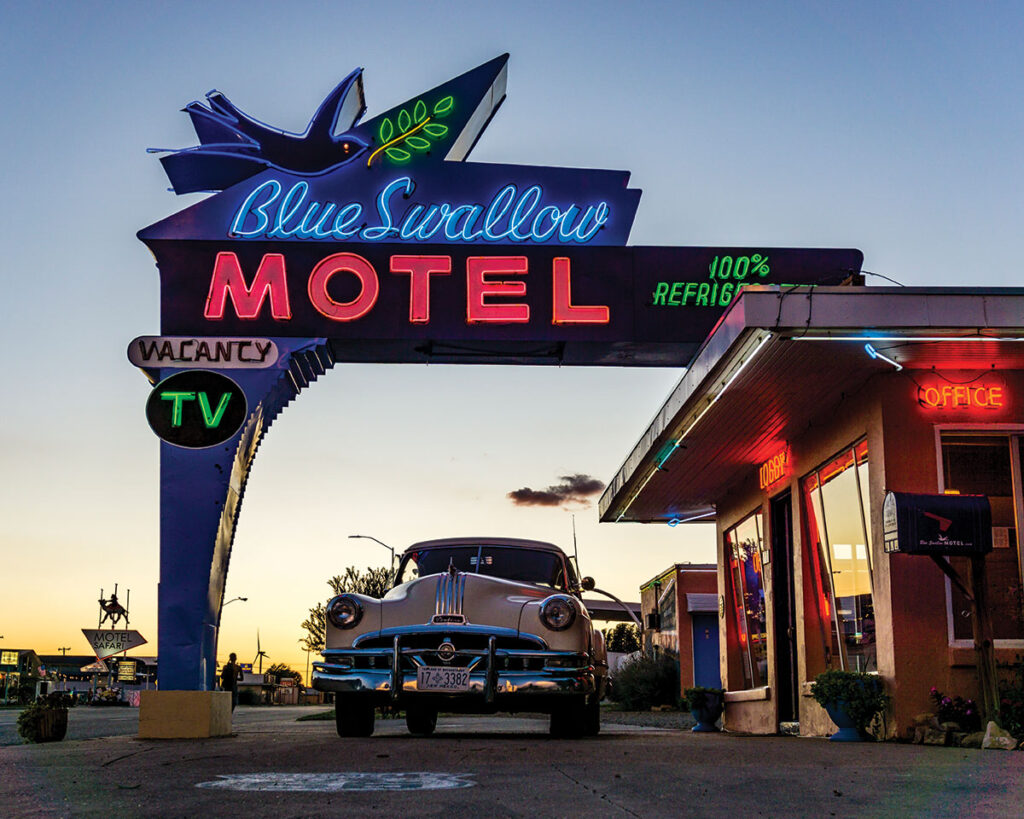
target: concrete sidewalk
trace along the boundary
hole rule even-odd
[[[1022,815],[1024,803],[1024,753],[868,743],[843,744],[817,739],[745,737],[612,724],[594,740],[551,740],[546,721],[526,718],[462,717],[443,719],[434,738],[410,738],[401,720],[379,720],[374,738],[338,739],[332,721],[293,722],[305,709],[273,709],[238,720],[234,737],[208,740],[146,741],[124,737],[0,748],[0,811],[5,816],[198,816],[308,816],[312,815],[491,816],[851,816],[1006,817]]]

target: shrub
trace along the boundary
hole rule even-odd
[[[623,664],[614,675],[610,698],[619,703],[627,710],[648,710],[657,705],[669,705],[678,706],[680,696],[678,663],[673,659],[664,655],[654,657],[641,656]]]
[[[1000,681],[999,689],[1000,693],[999,720],[1001,727],[1019,740],[1024,740],[1024,656],[1018,655],[1015,663],[1008,666],[1010,673],[1008,677]]]
[[[979,708],[972,699],[965,699],[959,696],[949,697],[933,686],[930,690],[930,695],[938,722],[956,722],[965,731],[977,731],[981,729]]]
[[[708,704],[708,694],[717,696],[720,703],[724,694],[724,689],[699,686],[684,689],[684,698],[687,706],[691,711],[700,708],[706,708]]]
[[[838,670],[832,670],[821,673],[816,677],[812,690],[812,695],[817,702],[825,708],[841,704],[850,719],[862,729],[866,729],[874,721],[875,717],[885,712],[888,707],[890,699],[884,691],[883,681],[876,675],[864,673]]]

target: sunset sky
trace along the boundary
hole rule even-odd
[[[507,99],[470,158],[475,161],[629,170],[642,196],[630,244],[855,247],[865,252],[865,268],[907,285],[1019,287],[1024,197],[1021,7],[1018,3],[589,3],[97,3],[5,5],[0,61],[5,119],[0,210],[4,424],[0,428],[0,645],[53,653],[62,645],[87,654],[80,628],[96,626],[100,589],[131,589],[132,625],[151,641],[139,654],[155,654],[158,569],[158,443],[143,415],[149,385],[124,354],[133,336],[159,333],[158,270],[135,232],[202,197],[174,195],[151,148],[182,148],[196,143],[182,106],[217,87],[247,112],[277,126],[300,132],[324,95],[354,67],[363,67],[369,117],[505,52],[510,52]],[[289,407],[263,441],[246,494],[227,581],[227,598],[248,597],[225,608],[219,651],[252,660],[258,631],[268,658],[305,670],[299,624],[345,566],[386,565],[387,550],[350,534],[369,534],[399,550],[420,539],[482,534],[550,540],[571,551],[574,514],[582,569],[621,598],[639,599],[638,586],[675,562],[714,560],[713,528],[597,524],[596,494],[555,506],[515,505],[508,493],[557,486],[569,475],[609,481],[682,373],[670,370],[340,364]]]

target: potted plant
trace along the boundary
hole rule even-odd
[[[830,741],[862,741],[872,737],[867,730],[876,717],[888,708],[890,697],[885,693],[882,680],[876,675],[852,671],[830,670],[816,676],[812,691],[813,697],[826,711],[839,730],[830,737]]]
[[[697,686],[684,689],[683,693],[688,708],[695,719],[697,724],[690,730],[696,732],[713,732],[718,730],[716,723],[722,713],[724,705],[724,689]]]
[[[68,723],[68,710],[62,693],[55,692],[48,695],[39,697],[20,713],[17,720],[18,732],[25,742],[36,743],[59,741],[65,737]]]

